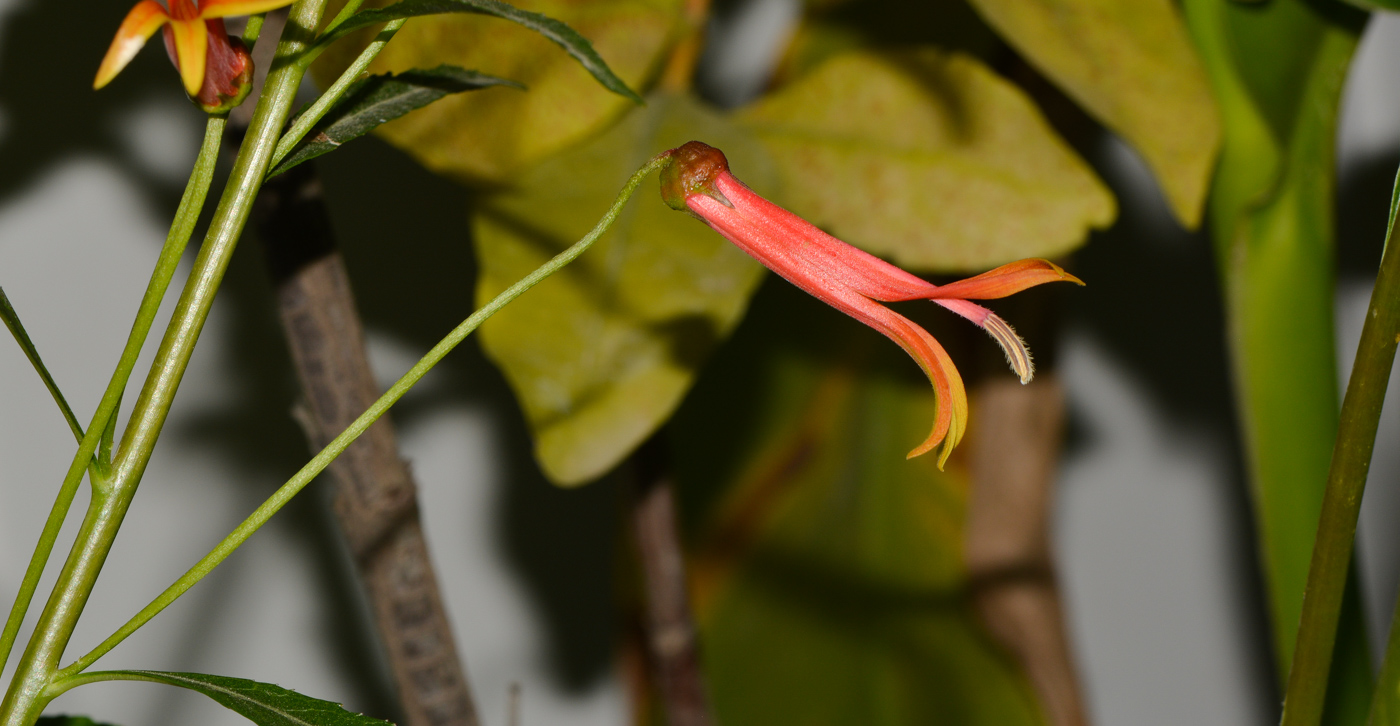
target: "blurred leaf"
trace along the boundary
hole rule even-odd
[[[345,95],[268,176],[276,176],[304,162],[330,152],[347,142],[365,135],[378,126],[432,103],[450,94],[502,85],[522,89],[521,85],[512,81],[449,65],[442,65],[428,70],[414,70],[398,74],[375,75],[360,80],[347,89]]]
[[[1334,321],[1335,132],[1342,86],[1365,15],[1327,0],[1277,0],[1250,6],[1212,0],[1187,0],[1184,9],[1219,100],[1226,134],[1211,192],[1209,223],[1221,270],[1237,401],[1280,682],[1285,682],[1291,665],[1309,565],[1337,426],[1338,404]],[[1344,606],[1332,669],[1326,723],[1345,726],[1364,722],[1370,694],[1370,665],[1353,567],[1352,589]]]
[[[619,79],[597,53],[589,41],[564,23],[547,16],[522,10],[499,0],[403,0],[390,6],[359,11],[328,32],[328,37],[338,37],[351,30],[404,18],[453,13],[465,13],[485,15],[509,20],[535,32],[557,44],[584,67],[601,84],[610,91],[642,104],[642,98]]]
[[[931,387],[898,346],[775,278],[756,298],[742,328],[721,351],[668,429],[683,500],[682,511],[697,512],[691,572],[709,683],[719,722],[731,726],[803,726],[865,724],[888,726],[1012,726],[1043,723],[1035,698],[1023,676],[980,630],[969,608],[961,553],[969,481],[959,452],[940,473],[931,456],[905,460],[905,452],[927,432],[936,407]],[[976,332],[932,307],[920,311],[957,332]],[[931,325],[946,344],[960,339]]]
[[[607,234],[574,263],[546,281],[482,325],[482,347],[506,374],[534,431],[537,457],[545,473],[558,484],[577,485],[607,472],[669,417],[709,352],[736,324],[763,268],[703,224],[662,204],[658,192],[643,189]],[[658,96],[596,140],[545,162],[523,176],[516,188],[484,200],[473,223],[480,273],[476,299],[485,302],[587,232],[603,214],[626,179],[651,156],[696,138],[724,149],[736,171],[759,190],[771,188],[771,172],[760,148],[743,131],[686,97]]]
[[[309,697],[275,685],[245,679],[194,673],[147,671],[106,671],[86,674],[116,680],[135,680],[161,683],[197,691],[261,726],[393,726],[387,722],[347,711],[337,704]]]
[[[738,121],[755,132],[774,157],[784,184],[784,197],[792,210],[847,241],[910,268],[947,271],[976,271],[1025,257],[1055,257],[1082,245],[1090,228],[1106,227],[1117,213],[1112,195],[1065,143],[1057,136],[1024,93],[968,55],[923,49],[909,54],[845,53],[826,62],[812,73],[741,111]]]
[[[581,66],[538,33],[518,25],[476,15],[454,14],[417,18],[406,24],[370,67],[371,72],[401,71],[447,63],[515,79],[530,88],[526,94],[502,88],[444,98],[429,108],[385,125],[377,132],[434,171],[470,183],[500,183],[519,170],[595,134],[635,104],[598,86]],[[518,6],[562,21],[590,40],[597,53],[628,86],[641,89],[654,73],[670,45],[671,35],[678,22],[681,0],[522,0]],[[327,85],[343,71],[374,35],[372,27],[355,31],[327,51],[312,68],[316,82]],[[327,12],[330,16],[343,4],[343,0],[331,0]]]
[[[51,716],[43,716],[38,719],[35,726],[112,726],[109,724],[95,722],[90,718],[82,716],[60,715],[55,715]]]
[[[1188,228],[1198,227],[1220,140],[1220,122],[1207,77],[1173,0],[971,0],[991,25],[1029,61],[1103,123],[1134,145],[1152,168],[1176,217]]]

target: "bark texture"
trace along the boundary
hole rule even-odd
[[[685,565],[678,528],[674,482],[667,471],[664,447],[653,438],[634,457],[636,488],[631,517],[642,569],[645,598],[645,638],[648,656],[662,703],[666,711],[668,726],[711,726],[714,722],[699,659],[697,633],[690,605]]]
[[[374,424],[328,468],[334,489],[332,507],[364,584],[398,690],[405,726],[476,726],[479,722],[427,548],[418,511],[416,485],[406,463],[399,458],[395,431],[387,415]],[[366,354],[362,326],[343,261],[337,249],[314,165],[307,163],[269,181],[260,193],[254,220],[266,248],[281,320],[305,399],[305,422],[313,449],[318,451],[380,396]]]
[[[1024,386],[1008,376],[994,376],[975,388],[971,461],[972,487],[966,533],[966,558],[974,607],[992,636],[1019,662],[1041,701],[1051,726],[1085,726],[1088,722],[1065,628],[1050,548],[1047,521],[1064,426],[1064,391],[1058,378],[1051,372]]]

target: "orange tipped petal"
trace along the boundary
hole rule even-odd
[[[1027,259],[1005,265],[977,276],[937,287],[937,291],[930,299],[962,298],[967,299],[995,299],[1005,297],[1038,285],[1052,282],[1065,281],[1083,285],[1084,283],[1055,264],[1043,259]]]
[[[200,6],[200,16],[206,18],[217,18],[258,14],[289,5],[295,0],[204,0]]]
[[[100,89],[109,83],[134,57],[149,39],[169,18],[165,8],[153,0],[141,0],[131,10],[121,24],[110,47],[101,63],[94,81],[94,89]]]
[[[965,433],[968,416],[968,405],[964,384],[958,371],[943,347],[923,328],[892,310],[853,291],[847,290],[829,290],[818,297],[845,313],[879,331],[901,346],[919,365],[933,385],[937,406],[933,428],[928,437],[908,454],[907,459],[927,453],[941,444],[937,465],[941,469]]]
[[[170,23],[177,65],[186,92],[191,96],[197,95],[204,81],[205,70],[208,48],[208,32],[204,21],[199,19],[184,21],[171,19]]]
[[[965,433],[968,417],[968,402],[963,382],[957,369],[943,347],[925,330],[897,313],[876,303],[867,301],[871,308],[869,316],[856,316],[891,338],[916,360],[933,385],[937,401],[937,409],[932,431],[924,441],[908,453],[907,458],[914,458],[930,451],[941,444],[937,461],[938,469],[943,469],[953,449],[959,444]]]

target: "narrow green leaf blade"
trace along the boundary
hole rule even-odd
[[[509,20],[534,31],[554,42],[574,58],[606,89],[642,105],[643,99],[616,76],[588,40],[564,23],[544,15],[523,10],[497,0],[404,0],[388,7],[360,11],[327,33],[327,37],[337,37],[350,30],[402,18],[451,13],[467,13],[487,15]]]
[[[565,150],[597,137],[637,105],[597,84],[586,69],[547,38],[529,28],[472,12],[420,17],[404,25],[369,67],[369,73],[399,72],[449,63],[466,68],[476,68],[521,82],[529,88],[528,94],[500,88],[453,95],[376,129],[375,134],[414,158],[429,170],[468,185],[496,188],[513,184],[520,173]],[[682,21],[682,0],[511,0],[514,6],[555,18],[585,36],[618,77],[634,89],[648,83],[674,43],[675,30]],[[331,45],[312,66],[313,77],[325,87],[335,80],[378,34],[378,26],[368,26],[349,32],[344,39]],[[336,13],[345,0],[328,0],[327,13]],[[365,6],[386,7],[393,0],[366,0]]]
[[[147,671],[109,671],[85,674],[86,678],[98,677],[102,680],[135,680],[161,683],[197,691],[261,726],[387,726],[387,722],[347,711],[338,704],[309,697],[275,685],[245,679],[196,673]]]
[[[276,176],[304,162],[330,152],[347,142],[365,135],[378,126],[432,103],[450,94],[498,86],[524,89],[520,83],[451,65],[444,64],[432,69],[374,75],[361,80],[351,87],[343,98],[268,176]]]
[[[0,287],[0,317],[40,377],[56,403],[75,437],[81,442],[84,435],[84,431],[50,373],[43,363],[36,348],[24,328],[3,289]]]

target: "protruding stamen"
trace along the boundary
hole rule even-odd
[[[1009,365],[1019,377],[1022,384],[1030,383],[1034,374],[1034,367],[1030,353],[1025,343],[1009,324],[995,314],[990,314],[982,324],[983,329],[987,331],[1001,347],[1005,354]]]

